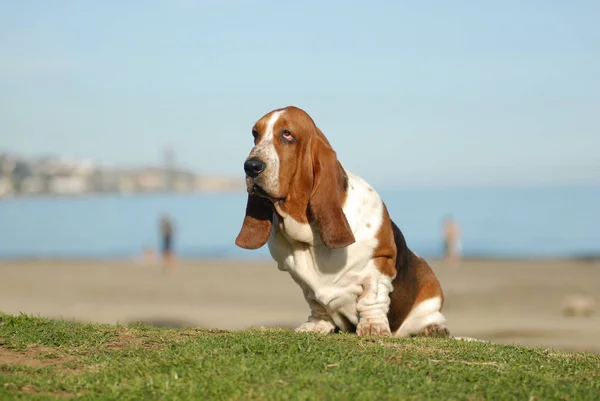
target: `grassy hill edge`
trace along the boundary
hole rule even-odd
[[[585,400],[600,399],[600,355],[445,339],[420,338],[400,339],[371,337],[362,338],[349,334],[321,335],[296,333],[282,329],[258,329],[243,331],[156,328],[140,325],[99,325],[47,319],[24,315],[13,316],[0,313],[0,399],[28,398],[33,399],[71,398],[92,399],[348,399],[368,399],[554,399]]]

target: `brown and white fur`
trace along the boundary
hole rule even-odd
[[[301,109],[291,106],[269,112],[253,126],[254,146],[245,164],[248,197],[245,218],[235,244],[246,249],[257,249],[268,243],[269,250],[280,270],[287,271],[302,290],[310,309],[310,317],[295,330],[305,332],[331,333],[338,330],[355,332],[359,335],[392,335],[396,336],[433,335],[448,336],[445,317],[441,314],[444,298],[439,282],[428,264],[408,248],[401,232],[391,220],[386,207],[379,195],[365,180],[343,168],[328,141],[309,115]]]

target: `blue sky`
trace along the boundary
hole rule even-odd
[[[242,162],[252,146],[251,125],[269,110],[291,104],[307,109],[328,136],[345,167],[381,185],[451,185],[567,182],[600,183],[600,1],[419,1],[325,2],[156,0],[152,1],[20,1],[0,2],[0,147],[29,155],[50,153],[111,163],[141,165],[160,162],[162,145],[172,144],[179,164],[207,173],[242,176]]]

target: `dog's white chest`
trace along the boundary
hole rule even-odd
[[[316,231],[310,224],[299,222],[281,210],[277,204],[275,208],[282,217],[282,222],[275,216],[273,222],[290,242],[299,242],[314,245],[318,237],[318,233]]]
[[[363,289],[363,283],[371,276],[379,273],[372,261],[373,250],[378,244],[376,235],[382,222],[383,205],[377,193],[360,178],[348,173],[349,181],[347,198],[343,210],[355,236],[356,242],[343,249],[329,249],[323,245],[315,228],[308,224],[300,223],[282,213],[283,222],[275,218],[268,245],[272,256],[277,263],[280,270],[287,271],[303,290],[306,298],[315,300],[325,307],[338,325],[344,326],[342,316],[353,324],[357,324],[358,316],[356,309],[357,299]]]
[[[271,254],[277,262],[280,270],[287,271],[294,280],[302,289],[307,300],[317,302],[324,307],[339,327],[347,327],[347,322],[356,325],[358,321],[358,314],[356,310],[357,299],[362,291],[362,283],[370,271],[364,267],[370,262],[368,257],[352,260],[349,264],[348,249],[330,250],[321,245],[314,246],[304,243],[296,242],[292,244],[279,232],[270,244]],[[282,249],[287,249],[287,251],[278,252]],[[285,241],[284,245],[281,241]]]

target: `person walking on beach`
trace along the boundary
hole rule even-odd
[[[443,229],[444,247],[444,251],[443,260],[450,262],[455,262],[460,260],[461,254],[460,229],[459,225],[454,221],[453,217],[447,216],[444,222]]]
[[[167,215],[162,215],[160,221],[160,230],[162,249],[163,267],[165,272],[168,273],[172,271],[174,262],[173,243],[174,228],[173,224]]]

